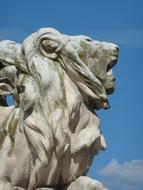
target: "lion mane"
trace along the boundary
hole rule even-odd
[[[2,184],[0,189],[7,190],[17,187],[30,190],[33,190],[39,187],[55,187],[58,185],[67,185],[78,177],[86,174],[92,162],[94,155],[98,154],[100,150],[106,149],[106,144],[100,128],[100,122],[95,110],[100,108],[107,109],[109,106],[107,95],[113,93],[114,87],[114,77],[112,74],[112,67],[116,64],[118,53],[118,47],[112,43],[108,43],[95,41],[86,36],[71,36],[65,35],[52,28],[42,28],[24,40],[23,44],[19,44],[12,41],[6,40],[0,42],[0,169],[0,184]],[[9,107],[5,98],[12,94],[14,101],[14,105]]]

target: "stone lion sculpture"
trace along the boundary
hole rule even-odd
[[[106,149],[106,143],[100,129],[100,122],[95,110],[102,108],[105,109],[109,108],[108,95],[112,94],[114,90],[114,83],[115,79],[112,73],[112,68],[117,61],[118,53],[118,48],[115,44],[95,41],[86,36],[71,36],[65,35],[52,28],[43,28],[26,38],[22,44],[16,43],[12,41],[6,40],[0,42],[0,190],[33,190],[45,187],[57,190],[95,190],[106,189],[101,183],[85,176],[92,162],[94,156],[102,150]],[[14,106],[8,106],[5,98],[11,94],[14,99]]]

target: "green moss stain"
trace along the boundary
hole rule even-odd
[[[80,59],[84,62],[85,65],[88,65],[88,53],[89,49],[88,48],[85,44],[81,44],[82,50],[83,51],[80,51],[79,55]]]
[[[66,98],[67,100],[66,95],[66,91],[64,81],[64,72],[58,67],[60,66],[56,66],[56,69],[59,75],[61,89],[62,93],[62,97],[60,97],[57,101],[56,99],[54,107],[57,108],[63,106],[64,108],[68,105],[67,104]]]
[[[0,151],[2,149],[4,141],[7,135],[7,131],[3,130],[4,131],[0,131]]]
[[[3,145],[6,137],[9,137],[11,142],[7,155],[10,157],[12,154],[14,149],[15,141],[15,137],[17,125],[17,119],[15,118],[16,112],[15,110],[12,110],[10,114],[6,117],[0,129],[0,151],[3,147]]]
[[[5,139],[8,134],[7,130],[8,118],[9,117],[6,117],[2,124],[2,126],[0,128],[0,151],[3,147],[3,146]]]
[[[9,125],[8,130],[8,134],[11,141],[11,143],[8,153],[9,158],[12,154],[14,149],[15,141],[15,137],[17,126],[17,119],[15,119],[15,113],[14,113],[11,118],[11,123]]]

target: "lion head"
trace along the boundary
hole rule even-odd
[[[42,29],[38,31],[39,38],[38,36],[37,41],[39,44],[39,49],[42,54],[46,57],[51,59],[56,60],[61,64],[68,74],[73,82],[75,83],[81,92],[83,98],[87,105],[94,107],[96,109],[101,108],[105,108],[105,109],[109,107],[107,96],[114,92],[114,86],[115,78],[112,72],[112,67],[116,64],[118,56],[119,49],[117,45],[110,43],[96,41],[86,36],[70,36],[64,35],[53,29],[47,29],[47,33],[45,29]]]

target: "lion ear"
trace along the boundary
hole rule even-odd
[[[52,59],[53,59],[57,58],[57,54],[61,47],[61,43],[57,40],[53,38],[55,37],[51,34],[46,34],[48,35],[43,35],[40,39],[39,48],[40,52],[46,57]]]

